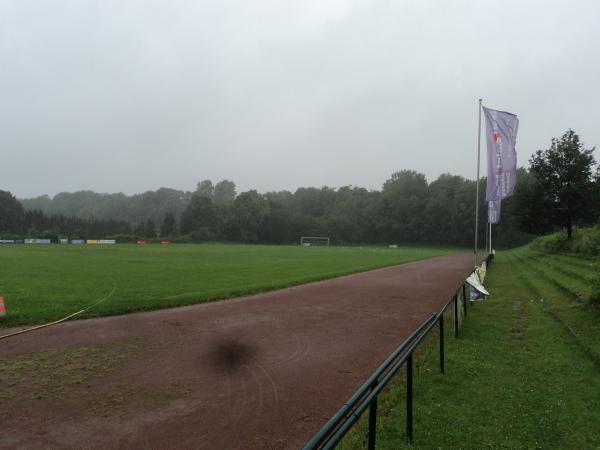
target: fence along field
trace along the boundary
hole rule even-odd
[[[598,326],[599,308],[588,300],[591,293],[589,279],[596,273],[593,261],[578,254],[542,253],[528,246],[508,251],[499,252],[485,281],[491,297],[471,307],[459,339],[449,339],[450,329],[446,327],[447,369],[444,375],[439,374],[436,341],[431,339],[416,364],[415,391],[419,397],[415,404],[415,445],[419,448],[543,448],[600,449],[600,330]],[[415,447],[404,443],[405,405],[406,398],[404,381],[400,378],[381,398],[377,448],[383,450]],[[342,450],[367,449],[368,416],[362,422],[352,430],[338,448]]]
[[[0,295],[4,297],[8,315],[0,321],[0,326],[6,327],[54,321],[87,307],[112,294],[109,298],[77,318],[85,318],[118,314],[192,304],[250,294],[371,269],[452,253],[456,250],[445,248],[405,248],[393,249],[370,247],[316,247],[208,244],[204,245],[121,245],[104,246],[84,245],[9,245],[0,247],[0,254],[4,263],[0,278]]]

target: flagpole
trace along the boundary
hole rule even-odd
[[[489,254],[493,253],[492,252],[492,225],[490,222],[489,227]]]
[[[479,196],[480,161],[481,134],[481,120],[482,100],[480,97],[478,105],[478,133],[477,156],[477,173],[476,194],[475,217],[475,232],[474,253],[474,257],[475,267],[477,267],[478,260],[477,262],[478,232]]]
[[[490,224],[489,222],[490,221],[486,222],[486,235],[485,246],[486,252],[487,252],[489,245],[489,236]],[[489,214],[489,202],[488,204],[488,216]]]

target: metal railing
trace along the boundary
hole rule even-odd
[[[421,342],[438,323],[439,325],[439,342],[440,372],[444,374],[444,313],[451,303],[454,307],[454,337],[458,338],[459,328],[458,320],[459,310],[458,299],[461,289],[464,314],[465,318],[467,314],[467,284],[464,280],[456,290],[454,294],[439,312],[433,313],[398,347],[394,350],[363,384],[311,439],[304,445],[303,450],[326,449],[333,449],[367,409],[369,409],[368,432],[368,450],[374,450],[376,442],[377,410],[377,401],[378,395],[386,386],[403,365],[406,365],[406,438],[408,443],[412,443],[413,439],[413,354]]]

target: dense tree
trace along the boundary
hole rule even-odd
[[[227,180],[223,180],[214,185],[213,196],[213,200],[215,205],[219,206],[223,206],[230,205],[234,202],[236,194],[236,189],[235,184],[231,181]]]
[[[22,211],[9,193],[0,196],[0,212],[9,210],[7,205],[12,203],[11,210],[0,215],[1,232],[6,233],[11,229],[22,235],[37,237],[44,235],[98,238],[116,236],[125,241],[133,238],[130,224],[138,224],[132,232],[137,237],[150,238],[156,235],[155,224],[160,224],[160,236],[174,237],[177,233],[176,222],[180,224],[181,240],[199,242],[217,240],[244,242],[285,243],[298,242],[300,235],[329,236],[333,243],[344,244],[368,243],[433,244],[471,247],[474,230],[473,214],[476,182],[445,173],[428,184],[424,175],[414,171],[401,171],[393,174],[378,192],[352,186],[341,187],[299,188],[295,192],[283,191],[260,194],[255,191],[245,192],[236,197],[235,184],[224,179],[213,187],[209,179],[199,183],[200,193],[195,194],[164,188],[128,197],[121,194],[98,194],[87,191],[60,194],[52,199],[43,196],[30,201],[29,205],[53,205],[61,211],[68,211],[71,216],[34,210]],[[494,244],[508,246],[526,243],[533,233],[541,233],[554,229],[552,217],[539,211],[550,211],[553,205],[542,193],[541,186],[536,177],[524,169],[520,169],[514,197],[503,200],[501,221],[494,229]],[[487,213],[484,195],[480,195],[479,244],[484,245]],[[593,182],[595,195],[600,196],[600,184]],[[485,186],[485,179],[481,179],[480,186]],[[112,217],[124,217],[126,222]],[[9,221],[22,225],[13,226]]]
[[[378,192],[370,192],[363,188],[349,186],[345,186],[337,190],[331,212],[327,218],[326,223],[327,235],[335,236],[340,243],[373,242],[377,240],[378,228],[378,215],[381,197]]]
[[[578,135],[572,130],[568,130],[559,139],[553,138],[550,148],[546,150],[538,150],[530,160],[530,171],[536,179],[539,204],[539,208],[550,206],[540,212],[552,218],[553,224],[563,226],[567,231],[568,240],[572,238],[573,227],[578,223],[590,220],[593,216],[593,203],[594,187],[593,170],[595,163],[593,155],[593,148],[588,150],[584,149]]]
[[[229,224],[229,234],[232,239],[244,242],[257,242],[262,240],[266,237],[261,233],[269,212],[269,205],[266,199],[255,190],[251,190],[241,194],[235,199],[233,207],[234,209],[233,221]]]
[[[293,242],[297,239],[294,235],[293,227],[294,223],[291,217],[292,211],[293,194],[288,191],[280,191],[278,192],[267,192],[264,196],[268,204],[268,213],[263,225],[263,235],[268,236],[269,242],[281,244]]]
[[[424,209],[424,214],[427,219],[424,224],[424,228],[425,234],[429,240],[433,241],[446,242],[450,241],[458,235],[457,231],[463,226],[462,221],[457,220],[456,212],[459,205],[461,188],[466,181],[461,177],[448,174],[443,174],[429,185],[429,200]],[[466,209],[473,209],[472,200]]]
[[[205,196],[194,194],[191,201],[185,211],[182,213],[180,225],[181,233],[186,234],[205,228],[214,232],[217,225],[217,216],[215,207],[211,199]]]
[[[0,231],[15,233],[22,231],[26,223],[25,218],[25,212],[23,207],[15,197],[9,192],[0,190]]]
[[[31,199],[20,200],[26,210],[38,209],[48,215],[56,214],[83,219],[101,218],[105,220],[126,221],[131,225],[136,225],[140,223],[144,223],[150,218],[155,224],[162,223],[166,212],[171,212],[178,218],[191,200],[191,192],[167,188],[161,188],[155,191],[149,191],[131,196],[127,196],[121,193],[113,194],[101,194],[90,191],[80,191],[72,193],[59,193],[51,200],[47,195]]]
[[[202,180],[201,182],[197,183],[197,187],[195,193],[194,191],[194,195],[202,197],[206,197],[212,200],[214,195],[214,187],[212,181],[207,179],[208,180]]]
[[[383,203],[382,218],[385,234],[391,242],[419,242],[426,238],[424,231],[424,208],[428,200],[428,185],[424,175],[413,170],[405,170],[395,173],[383,184]]]
[[[0,190],[0,237],[15,237],[20,238],[31,237],[35,238],[48,237],[56,239],[60,237],[82,238],[101,238],[121,234],[129,234],[131,230],[126,222],[122,221],[91,219],[83,219],[56,214],[48,215],[39,210],[25,210],[19,202],[8,192]]]
[[[552,211],[552,200],[544,195],[543,188],[534,175],[524,169],[519,169],[518,174],[518,182],[515,188],[514,196],[509,200],[514,207],[513,216],[518,228],[532,234],[543,234],[554,230]],[[506,209],[507,200],[503,201],[502,210]]]
[[[600,222],[600,165],[599,165],[594,176],[593,191],[592,197],[593,211],[592,209],[593,221],[594,223],[599,224]]]
[[[144,229],[144,237],[151,238],[155,238],[156,236],[156,227],[154,221],[150,219],[149,219],[145,222]]]
[[[145,225],[145,223],[141,222],[134,227],[132,231],[135,236],[138,237],[145,237],[146,230]]]
[[[175,215],[171,212],[166,212],[164,218],[160,233],[162,237],[172,237],[176,236],[176,222]]]
[[[519,215],[522,211],[521,199],[524,195],[529,185],[534,178],[525,168],[519,168],[517,175],[517,182],[514,195],[502,201],[501,221],[493,227],[493,241],[494,247],[508,247],[526,244],[536,232],[534,232],[529,228],[523,226],[523,219]],[[539,223],[545,220],[543,218],[537,218]]]

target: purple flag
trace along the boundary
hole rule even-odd
[[[516,154],[516,139],[519,122],[517,116],[511,113],[495,110],[483,107],[486,124],[486,136],[488,155],[488,171],[486,201],[495,201],[510,197],[513,193],[516,182],[517,155]]]
[[[488,223],[492,224],[496,224],[498,223],[500,218],[501,204],[501,200],[496,200],[498,201],[489,201],[488,204]]]

